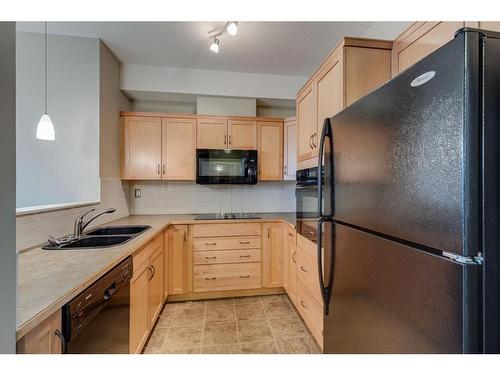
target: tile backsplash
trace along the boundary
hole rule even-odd
[[[260,182],[256,185],[198,185],[193,182],[165,181],[138,181],[130,184],[130,214],[155,214],[198,213],[239,212],[295,212],[295,198],[294,193],[295,181],[267,182]],[[141,189],[141,198],[135,198],[134,193],[135,189]]]
[[[16,221],[16,247],[17,251],[23,250],[46,242],[49,235],[59,237],[73,232],[73,227],[75,219],[84,212],[95,207],[96,211],[110,207],[115,207],[117,211],[112,214],[104,215],[92,222],[90,226],[100,225],[106,222],[124,217],[129,215],[129,199],[128,195],[129,191],[128,182],[123,182],[119,179],[113,179],[101,178],[101,203],[96,205],[63,209],[45,212],[17,216]]]

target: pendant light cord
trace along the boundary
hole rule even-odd
[[[48,72],[47,57],[47,23],[45,20],[45,41],[44,50],[45,58],[44,56],[45,64],[45,113],[48,113],[47,107],[47,98],[48,94],[47,79]]]

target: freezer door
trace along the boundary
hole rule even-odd
[[[334,247],[335,251],[333,293],[330,302],[330,314],[324,316],[324,352],[329,353],[457,353],[478,351],[478,335],[476,326],[478,266],[470,265],[464,266],[392,241],[348,227],[336,224],[335,229]]]
[[[397,77],[332,118],[334,148],[335,218],[340,221],[433,248],[466,255],[477,254],[478,161],[477,150],[479,130],[477,124],[477,74],[477,44],[461,35]]]

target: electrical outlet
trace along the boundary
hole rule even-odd
[[[134,194],[135,198],[141,198],[141,190],[140,188],[136,188],[134,191]]]

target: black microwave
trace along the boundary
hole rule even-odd
[[[196,180],[196,184],[257,184],[258,159],[256,150],[234,150],[212,149],[197,149],[196,156],[196,171],[197,169]]]

